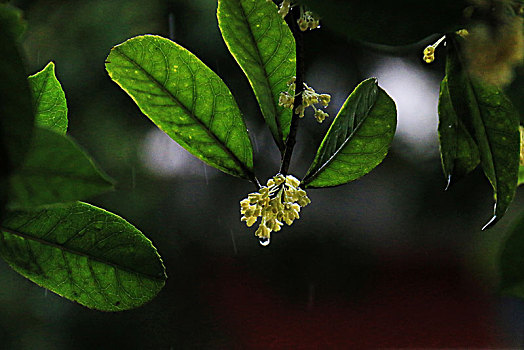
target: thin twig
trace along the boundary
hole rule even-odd
[[[298,106],[302,104],[302,94],[298,95],[298,93],[303,89],[304,75],[304,64],[303,41],[303,34],[298,27],[297,22],[300,15],[300,7],[298,6],[292,8],[290,12],[286,17],[286,21],[291,30],[296,42],[296,61],[295,98],[292,113],[292,117],[289,134],[286,140],[285,148],[282,157],[280,172],[281,174],[286,175],[289,169],[292,154],[296,141],[296,135],[298,126],[299,116],[295,112]]]

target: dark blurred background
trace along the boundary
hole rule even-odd
[[[137,0],[45,1],[14,1],[24,12],[29,25],[24,41],[28,73],[35,73],[53,59],[68,100],[70,133],[118,183],[116,191],[88,201],[120,215],[138,227],[153,241],[163,258],[169,279],[157,298],[138,309],[120,313],[106,313],[90,310],[48,292],[15,273],[6,263],[0,263],[0,349],[110,349],[251,348],[480,347],[522,347],[524,340],[524,301],[498,295],[497,261],[506,233],[523,208],[524,196],[521,189],[506,216],[492,229],[481,233],[480,228],[491,218],[493,201],[490,186],[478,170],[447,190],[440,166],[436,128],[438,89],[444,70],[443,55],[430,65],[421,62],[422,50],[431,40],[398,49],[383,50],[337,36],[326,26],[305,34],[307,82],[318,91],[332,94],[328,120],[319,126],[312,117],[302,120],[291,170],[296,177],[304,176],[324,133],[346,97],[361,80],[374,75],[397,104],[399,121],[395,141],[385,161],[368,175],[343,187],[308,191],[311,202],[297,222],[274,235],[269,247],[260,247],[253,230],[240,222],[239,203],[255,187],[203,164],[158,130],[104,71],[104,61],[111,47],[139,34],[169,35],[169,13],[173,17],[174,40],[194,53],[225,80],[243,112],[254,143],[257,176],[264,180],[278,172],[279,158],[245,76],[227,50],[216,24],[216,0],[141,1]]]

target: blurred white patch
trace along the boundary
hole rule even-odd
[[[398,115],[397,136],[410,147],[405,151],[420,156],[435,156],[438,152],[438,138],[437,134],[438,118],[438,94],[440,82],[428,71],[401,58],[389,57],[382,57],[375,61],[374,65],[366,72],[368,76],[374,76],[378,78],[379,85],[389,94],[396,103]]]
[[[204,163],[192,155],[170,138],[170,137],[160,130],[156,128],[148,132],[142,144],[139,156],[144,167],[157,176],[169,177],[176,176],[182,176],[203,178],[207,181],[218,173],[218,171]]]

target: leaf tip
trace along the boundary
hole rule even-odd
[[[499,217],[496,216],[498,215],[494,215],[489,221],[490,222],[486,223],[482,229],[482,231],[484,231],[492,227],[498,222],[499,218]]]
[[[447,179],[447,183],[445,188],[444,191],[447,191],[449,188],[451,184],[451,175],[452,174],[448,175]]]

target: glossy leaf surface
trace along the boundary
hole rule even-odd
[[[160,257],[150,241],[138,230],[123,219],[113,214],[85,203],[77,203],[65,205],[55,205],[31,211],[10,211],[2,224],[0,236],[0,254],[9,264],[15,270],[32,281],[64,297],[91,308],[106,311],[118,311],[138,307],[153,298],[163,286],[165,281],[165,270]]]
[[[37,125],[49,128],[59,133],[66,134],[68,122],[67,115],[67,106],[65,94],[55,74],[55,65],[51,61],[43,70],[33,75],[28,78],[33,94],[35,109],[35,121]]]
[[[464,69],[458,51],[460,43],[460,38],[456,37],[448,41],[447,78],[451,101],[459,118],[464,124],[475,141],[479,150],[481,165],[494,190],[495,203],[494,216],[485,228],[494,224],[504,215],[515,194],[518,180],[520,144],[519,123],[518,113],[509,100],[500,89],[473,78]]]
[[[28,207],[51,203],[72,201],[86,198],[112,189],[112,183],[96,166],[88,155],[82,151],[78,145],[69,137],[44,128],[35,128],[34,137],[30,149],[22,166],[9,178],[9,203],[11,208]]]
[[[439,113],[439,124],[438,128],[440,145],[440,151],[444,175],[449,182],[458,180],[462,177],[476,168],[480,162],[480,158],[478,148],[463,123],[458,117],[452,104],[447,83],[447,77],[441,83],[438,109]]]
[[[220,29],[226,45],[246,75],[253,89],[263,115],[280,149],[283,150],[284,142],[288,134],[292,115],[291,110],[278,105],[280,92],[288,90],[287,82],[295,75],[296,67],[295,41],[289,27],[278,13],[277,7],[272,1],[262,0],[219,0],[217,15]]]
[[[232,175],[244,178],[252,178],[252,147],[243,118],[231,93],[222,80],[195,56],[184,48],[169,40],[158,36],[146,35],[133,38],[113,48],[106,61],[106,68],[111,78],[132,97],[142,112],[152,120],[157,126],[188,151],[208,164]]]
[[[379,87],[375,78],[371,78],[358,85],[345,102],[329,129],[320,146],[313,162],[302,182],[309,188],[334,186],[344,184],[367,174],[381,162],[387,154],[389,146],[393,139],[396,127],[396,107],[392,99]]]

